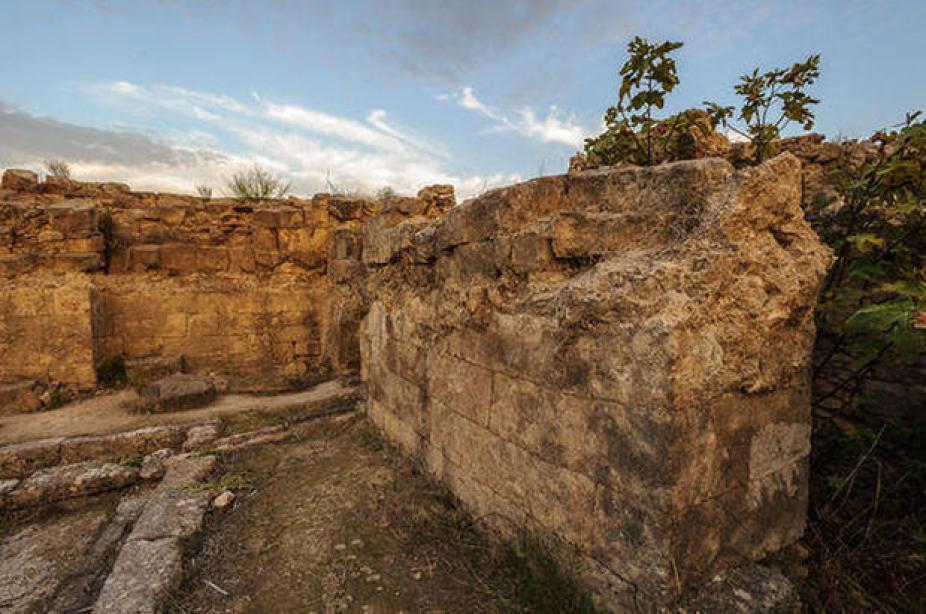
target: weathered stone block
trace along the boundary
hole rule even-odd
[[[160,264],[163,269],[178,273],[201,272],[213,272],[227,270],[229,263],[228,248],[214,246],[179,244],[171,244],[160,246]]]
[[[303,210],[299,208],[290,206],[273,206],[271,207],[259,207],[254,210],[253,215],[253,219],[255,226],[262,228],[300,228],[305,224]]]
[[[73,199],[47,206],[51,228],[62,233],[66,236],[71,236],[76,234],[94,232],[98,230],[98,211],[96,203],[89,199]]]
[[[17,169],[10,169],[5,171],[2,177],[2,189],[18,191],[35,191],[38,187],[38,177],[36,173],[27,170]]]
[[[646,168],[611,169],[544,178],[490,193],[450,210],[441,220],[414,231],[435,233],[433,261],[404,257],[412,248],[400,229],[374,235],[366,228],[363,250],[372,305],[361,328],[360,345],[372,421],[410,453],[418,454],[477,513],[510,515],[512,522],[568,542],[595,573],[580,572],[615,611],[627,606],[630,591],[638,604],[657,609],[675,598],[678,586],[693,587],[743,557],[758,560],[798,537],[804,525],[809,443],[808,368],[813,341],[812,305],[832,257],[806,224],[800,205],[800,164],[784,155],[756,168],[736,172],[726,161],[706,159]],[[408,347],[424,355],[409,363]]]
[[[216,398],[216,389],[215,384],[210,378],[194,374],[176,373],[151,384],[143,389],[142,394],[146,402],[146,408],[153,411],[168,411],[198,407],[208,404]]]
[[[166,356],[149,356],[125,360],[125,368],[128,381],[133,384],[148,384],[175,373],[183,373],[185,369],[185,363],[183,355],[170,355]]]

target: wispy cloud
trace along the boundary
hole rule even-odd
[[[472,87],[466,86],[456,93],[439,95],[435,98],[440,101],[454,100],[460,107],[480,114],[492,120],[493,124],[484,132],[514,132],[526,138],[545,143],[580,147],[590,131],[581,125],[574,114],[565,114],[554,105],[549,108],[545,117],[539,117],[531,107],[524,106],[509,115],[477,98]]]
[[[165,85],[148,87],[125,80],[93,86],[90,91],[107,104],[117,105],[159,125],[172,125],[179,121],[195,125],[193,130],[155,138],[138,131],[91,128],[44,118],[0,104],[0,165],[38,166],[45,157],[67,158],[78,178],[126,181],[138,189],[190,192],[197,182],[220,186],[231,173],[256,161],[294,179],[294,186],[301,194],[325,190],[329,178],[340,188],[370,193],[386,185],[410,193],[429,183],[452,183],[463,198],[487,188],[521,180],[513,173],[461,176],[445,168],[450,157],[446,147],[389,121],[387,111],[374,108],[362,119],[339,116],[301,105],[270,100],[255,94],[248,100]]]

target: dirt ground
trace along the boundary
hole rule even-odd
[[[262,447],[222,459],[214,489],[233,488],[239,494],[233,506],[212,517],[189,575],[169,611],[176,612],[491,612],[537,610],[525,601],[524,572],[511,556],[496,550],[469,523],[446,492],[415,471],[413,465],[385,446],[362,419],[353,419],[336,426],[320,424],[318,434],[295,443]]]
[[[67,437],[83,435],[108,433],[169,424],[187,424],[249,412],[269,412],[290,406],[307,404],[347,392],[350,387],[336,379],[313,387],[305,391],[268,396],[234,394],[222,396],[213,403],[200,408],[150,414],[134,412],[127,409],[133,400],[139,398],[134,390],[127,389],[96,396],[49,411],[14,415],[0,418],[0,445],[4,445],[50,437]]]

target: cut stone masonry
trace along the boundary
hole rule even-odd
[[[758,167],[739,171],[720,158],[576,172],[492,191],[457,207],[450,186],[425,187],[415,198],[393,197],[380,201],[329,195],[260,203],[131,192],[121,184],[86,184],[6,171],[0,193],[0,343],[15,359],[0,364],[0,398],[26,399],[35,386],[60,383],[83,390],[96,386],[95,366],[120,356],[133,383],[147,383],[182,370],[236,391],[297,388],[329,374],[362,369],[369,418],[383,433],[448,486],[473,514],[509,536],[528,531],[543,537],[566,567],[591,587],[606,610],[663,607],[736,563],[761,559],[800,537],[805,520],[810,429],[808,368],[814,340],[813,313],[817,290],[832,258],[802,217],[802,163],[788,152]],[[35,472],[59,463],[110,458],[91,442],[71,438],[0,448],[0,464],[11,494]],[[182,437],[220,451],[288,436],[281,427],[219,440],[213,424],[163,432],[170,444],[144,443],[145,452],[185,446]],[[160,556],[174,569],[178,534],[160,530],[130,541],[117,568]],[[113,604],[145,587],[113,584],[102,592]],[[160,603],[177,580],[168,572],[146,598]]]

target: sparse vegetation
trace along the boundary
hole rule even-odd
[[[738,115],[742,127],[730,123],[735,111],[733,106],[722,106],[714,102],[704,101],[709,113],[715,123],[720,124],[748,139],[754,146],[754,161],[759,164],[772,153],[772,143],[780,137],[783,130],[792,122],[800,124],[804,130],[811,130],[814,124],[814,114],[811,107],[820,101],[805,93],[805,89],[811,86],[819,76],[820,55],[815,53],[802,62],[795,63],[789,68],[779,68],[760,74],[757,67],[752,73],[743,75],[733,90],[744,99]]]
[[[381,201],[385,201],[398,196],[397,192],[393,188],[389,186],[385,186],[376,192],[375,199]]]
[[[616,104],[607,109],[604,116],[605,131],[597,137],[585,140],[585,154],[592,164],[599,165],[625,161],[643,165],[650,165],[660,162],[659,153],[669,149],[678,130],[683,128],[685,118],[680,114],[666,120],[654,118],[654,111],[664,109],[666,96],[679,84],[675,60],[670,54],[684,45],[680,42],[651,43],[637,36],[627,47],[629,58],[620,69],[621,83]]]
[[[281,198],[285,196],[291,191],[292,185],[273,172],[255,164],[250,168],[233,175],[227,184],[227,188],[232,196],[240,200],[249,201],[257,201],[272,198]]]
[[[58,159],[49,159],[44,161],[44,167],[49,176],[52,176],[61,179],[71,179],[71,171],[69,166],[65,161]]]
[[[102,360],[96,367],[97,380],[99,385],[106,388],[111,388],[124,386],[128,383],[124,358],[121,354]]]
[[[195,188],[198,194],[203,201],[209,201],[212,197],[213,191],[211,186],[204,184],[196,184]]]

